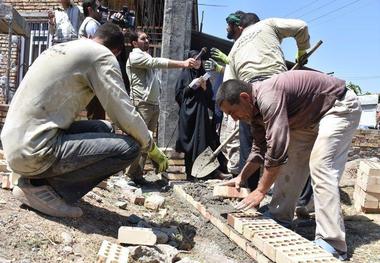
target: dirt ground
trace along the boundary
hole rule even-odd
[[[94,262],[102,240],[117,241],[117,232],[120,226],[134,226],[141,220],[154,227],[178,227],[180,234],[170,241],[171,245],[175,246],[180,250],[179,258],[187,257],[200,262],[215,263],[227,262],[232,263],[254,262],[247,254],[230,241],[209,222],[205,221],[194,209],[184,202],[170,190],[159,193],[166,197],[165,208],[157,212],[149,210],[142,206],[128,204],[126,208],[122,209],[118,207],[118,202],[123,201],[122,189],[110,186],[108,190],[96,188],[80,201],[79,206],[83,209],[84,215],[77,219],[61,219],[43,215],[24,206],[14,199],[10,191],[0,189],[0,262]],[[352,202],[353,184],[356,172],[356,162],[347,169],[341,184],[341,195],[346,224],[350,262],[380,262],[380,215],[370,215],[358,213],[354,210]],[[222,214],[221,210],[225,208],[229,209],[231,201],[211,198],[211,188],[208,184],[197,183],[186,190],[197,199],[207,203],[208,209],[216,209]],[[295,230],[300,234],[312,241],[315,229],[311,221],[300,223]],[[143,189],[144,194],[151,191],[158,191],[158,189]],[[137,215],[139,219],[135,220],[132,214]]]

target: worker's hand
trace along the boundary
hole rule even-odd
[[[303,58],[307,53],[307,51],[305,50],[298,50],[296,56],[296,63],[299,63],[301,60],[302,64],[302,65],[307,64],[308,60],[307,62],[307,58],[304,62],[303,59]]]
[[[205,92],[207,88],[206,80],[204,80],[201,76],[200,81],[200,86]]]
[[[241,175],[238,176],[229,180],[225,182],[220,183],[219,185],[226,186],[233,186],[238,189],[240,189],[240,187],[245,183],[242,180],[242,179]]]
[[[224,64],[229,64],[229,60],[227,55],[222,52],[219,49],[215,48],[211,48],[210,52],[211,56],[211,58],[215,59],[215,60]]]
[[[252,192],[245,198],[236,205],[235,208],[238,210],[248,210],[248,209],[257,207],[264,198],[266,194],[256,189]]]
[[[149,152],[148,153],[149,158],[154,162],[157,164],[159,173],[165,171],[168,167],[168,159],[164,153],[159,149],[155,143],[154,144],[152,150]]]
[[[206,59],[204,66],[205,70],[208,71],[215,71],[219,73],[223,71],[223,66],[219,65],[216,61],[211,58],[207,60]]]
[[[195,68],[197,62],[196,61],[194,58],[190,58],[184,61],[183,62],[183,67],[186,68]]]

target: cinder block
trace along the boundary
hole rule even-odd
[[[368,160],[364,160],[360,162],[358,172],[360,171],[361,172],[368,176],[380,176],[380,163],[378,162]]]
[[[285,228],[279,224],[275,223],[273,224],[269,223],[271,224],[252,224],[244,225],[243,228],[243,236],[249,240],[252,240],[254,237],[256,233],[263,232],[274,231],[285,230]]]
[[[232,186],[223,186],[217,185],[216,187],[215,185],[213,192],[213,196],[225,197],[230,198],[243,198],[247,197],[250,192],[251,191],[247,188],[240,188],[239,190],[236,188]]]
[[[234,228],[235,224],[235,221],[242,218],[261,218],[263,217],[262,214],[256,211],[242,211],[244,212],[239,212],[229,213],[227,216],[227,223]]]
[[[298,242],[310,242],[297,234],[291,231],[286,229],[286,230],[273,231],[265,232],[260,232],[255,235],[252,241],[255,246],[261,251],[270,259],[274,262],[276,259],[276,248],[281,244],[287,244],[292,243],[296,244]]]
[[[148,228],[131,227],[123,226],[119,228],[118,233],[118,242],[123,244],[144,245],[155,245],[157,241],[157,237],[154,233],[152,229]]]
[[[127,263],[128,261],[129,252],[128,248],[120,246],[121,245],[114,244],[108,241],[104,240],[97,255],[97,263]]]
[[[331,254],[327,252],[318,246],[313,244],[310,241],[310,244],[291,246],[287,245],[280,247],[276,247],[276,263],[290,263],[311,262],[340,262],[331,255]]]
[[[131,191],[124,191],[124,196],[131,204],[140,205],[144,205],[145,201],[145,197],[141,195],[138,195]]]

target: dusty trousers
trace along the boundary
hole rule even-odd
[[[144,101],[139,101],[136,106],[136,108],[139,113],[150,131],[153,132],[156,130],[158,124],[159,112],[159,106],[157,105],[151,104]],[[147,157],[147,153],[141,153],[139,157],[132,163],[127,172],[128,177],[132,178],[130,179],[141,178],[143,175],[144,168],[146,161]]]
[[[347,252],[347,247],[345,237],[345,228],[340,206],[339,181],[342,175],[353,136],[358,126],[361,114],[361,108],[357,97],[352,91],[348,90],[343,99],[337,100],[332,108],[324,115],[316,126],[308,129],[299,129],[290,131],[290,141],[288,151],[288,160],[287,164],[283,165],[274,185],[273,197],[269,206],[270,215],[281,223],[288,224],[292,222],[297,201],[310,173],[314,195],[316,222],[316,229],[315,238],[324,240],[340,252]]]
[[[140,150],[139,144],[130,136],[114,134],[111,124],[105,121],[93,120],[88,121],[78,121],[73,123],[69,129],[64,131],[60,136],[54,151],[54,153],[57,159],[49,169],[41,174],[29,178],[32,184],[49,184],[67,203],[72,203],[78,200],[98,184],[105,179],[129,166],[139,154]]]

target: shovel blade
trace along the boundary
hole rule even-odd
[[[213,150],[209,147],[207,147],[196,159],[193,164],[192,170],[191,173],[192,176],[197,178],[201,178],[205,177],[214,171],[220,166],[219,162],[215,156],[214,158]]]

